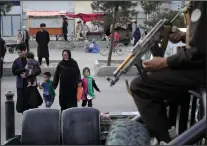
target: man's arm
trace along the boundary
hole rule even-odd
[[[190,29],[190,41],[189,43],[190,47],[189,49],[181,50],[178,53],[167,58],[167,63],[170,68],[187,68],[196,66],[201,63],[205,61],[206,57],[206,24],[206,2],[202,1],[194,1],[194,10],[192,11]]]
[[[25,68],[18,68],[16,60],[13,62],[12,68],[12,72],[14,76],[22,74],[24,71],[25,73]]]
[[[47,31],[47,35],[48,39],[47,37],[48,40],[47,40],[49,44],[50,38],[49,33]]]
[[[36,36],[36,42],[39,43],[39,36],[38,35],[39,33],[37,31]]]

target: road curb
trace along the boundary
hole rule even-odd
[[[51,60],[50,62],[51,66],[49,67],[46,66],[45,64],[46,64],[45,61],[42,61],[42,62],[45,66],[41,67],[42,72],[41,73],[39,76],[43,76],[44,72],[49,72],[53,75],[54,75],[56,68],[57,64],[61,61],[59,60]],[[4,62],[3,71],[3,76],[5,77],[14,76],[12,73],[12,66],[13,62]]]
[[[106,60],[95,60],[95,64],[94,68],[95,72],[95,75],[99,77],[109,76],[113,76],[113,72],[119,67],[119,63],[123,61],[124,60],[112,60],[112,65],[114,61],[115,62],[119,62],[118,63],[112,66],[106,66]],[[128,71],[127,76],[135,76],[137,75],[137,71],[136,67],[133,67]]]

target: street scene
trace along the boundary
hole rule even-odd
[[[205,70],[206,70],[204,45],[206,34],[199,35],[206,29],[203,13],[206,9],[206,2],[190,2],[182,0],[169,2],[159,1],[119,1],[115,2],[107,1],[52,1],[48,7],[48,1],[13,1],[9,2],[5,1],[0,2],[0,36],[1,66],[0,71],[1,83],[1,144],[12,145],[32,144],[39,145],[57,144],[78,145],[82,144],[91,145],[177,145],[194,144],[201,145],[206,143],[206,111]],[[49,116],[53,109],[58,109],[62,118],[61,141],[52,141],[43,135],[47,128],[52,129],[52,122],[40,129],[40,135],[36,137],[34,127],[38,130],[40,125],[34,123],[44,124],[50,120]],[[79,130],[82,129],[91,129],[91,134],[85,134]],[[35,114],[33,119],[26,119],[27,113]],[[97,135],[101,136],[90,141],[90,135]],[[69,130],[72,126],[73,131],[79,129],[73,136]],[[83,124],[78,128],[81,121],[89,124]],[[98,116],[93,109],[100,111]],[[13,100],[7,98],[13,94]],[[98,126],[95,119],[100,119]],[[188,51],[193,48],[196,52]],[[193,33],[189,33],[190,28]],[[66,130],[68,134],[63,134]],[[77,132],[80,137],[76,137]],[[88,127],[92,124],[93,128]],[[43,117],[38,119],[34,117]],[[29,131],[33,129],[34,133]],[[184,140],[181,143],[180,138]]]

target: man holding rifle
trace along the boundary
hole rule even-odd
[[[206,85],[206,42],[207,38],[206,33],[207,33],[206,29],[207,25],[206,20],[206,14],[207,2],[203,1],[192,1],[191,4],[192,8],[189,12],[190,16],[189,35],[188,39],[184,33],[175,28],[173,28],[172,32],[169,37],[169,38],[172,43],[176,43],[180,41],[186,42],[187,47],[184,49],[180,49],[176,54],[171,56],[167,58],[159,57],[155,57],[151,60],[143,62],[143,66],[147,71],[151,71],[151,74],[143,79],[141,79],[138,77],[133,80],[130,85],[130,89],[132,93],[132,95],[144,122],[146,125],[152,136],[156,137],[160,141],[168,142],[172,140],[171,139],[169,134],[168,129],[170,129],[166,114],[166,109],[164,105],[164,100],[176,99],[185,101],[189,97],[187,94],[189,89],[193,89],[202,85]],[[189,39],[189,43],[185,41]]]

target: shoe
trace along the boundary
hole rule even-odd
[[[158,138],[153,137],[152,139],[151,137],[150,144],[151,145],[158,145],[159,143],[157,139]]]
[[[163,141],[162,142],[161,140],[160,145],[167,145],[167,143]]]

